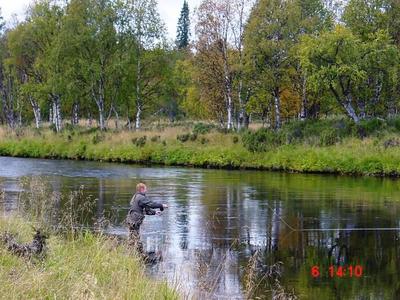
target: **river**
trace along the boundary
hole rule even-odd
[[[97,219],[108,215],[113,222],[107,232],[126,236],[126,230],[122,224],[136,184],[142,179],[149,186],[149,196],[154,200],[168,203],[169,207],[161,216],[147,216],[142,227],[142,239],[147,250],[162,252],[162,262],[148,267],[148,273],[155,278],[167,280],[181,289],[182,293],[190,297],[213,299],[243,299],[249,290],[248,282],[253,282],[251,297],[270,298],[271,281],[261,280],[271,265],[281,262],[281,276],[279,284],[285,291],[292,292],[301,299],[400,299],[400,230],[392,228],[400,228],[400,183],[398,179],[317,175],[289,174],[276,172],[215,170],[163,167],[151,167],[93,162],[0,157],[0,189],[6,192],[0,208],[5,213],[15,210],[18,204],[18,194],[21,190],[20,179],[41,176],[47,179],[55,192],[68,193],[83,185],[86,193],[97,199],[93,214]]]

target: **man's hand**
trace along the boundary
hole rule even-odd
[[[168,206],[167,204],[162,204],[164,209],[169,207]]]
[[[162,214],[161,211],[156,211],[156,215],[159,216]]]

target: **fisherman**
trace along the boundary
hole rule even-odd
[[[143,254],[143,245],[140,240],[140,236],[139,231],[145,217],[145,214],[150,215],[160,215],[164,208],[168,208],[168,205],[152,201],[146,196],[147,188],[144,183],[141,182],[136,185],[136,192],[132,198],[130,202],[130,207],[126,221],[129,228],[129,244],[137,249],[139,253]],[[154,211],[158,208],[161,211]]]

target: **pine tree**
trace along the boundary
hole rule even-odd
[[[183,4],[178,22],[177,29],[177,33],[176,44],[178,49],[182,49],[187,47],[189,45],[190,29],[189,8],[187,1],[185,0]]]

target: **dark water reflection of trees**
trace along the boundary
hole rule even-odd
[[[39,163],[34,160],[22,160],[5,165],[5,158],[0,158],[4,170],[0,170],[0,189],[5,188],[7,201],[2,207],[6,210],[13,210],[18,183],[22,175],[45,175],[53,190],[66,194],[84,184],[85,192],[97,198],[97,204],[91,215],[95,220],[107,215],[115,225],[109,230],[114,233],[125,234],[125,230],[121,224],[126,214],[129,201],[138,180],[145,180],[150,188],[150,195],[156,200],[168,202],[170,208],[160,217],[149,217],[144,221],[142,237],[148,250],[161,250],[164,258],[162,262],[148,269],[151,274],[179,281],[187,291],[200,297],[215,297],[244,298],[246,294],[246,278],[249,260],[255,253],[259,253],[256,269],[258,279],[262,278],[267,267],[279,261],[283,262],[283,273],[281,284],[288,290],[292,290],[302,299],[396,299],[400,297],[399,291],[400,231],[354,231],[350,229],[372,227],[399,227],[400,187],[398,180],[375,178],[363,178],[242,171],[201,170],[172,168],[143,168],[131,166],[78,162],[55,161]],[[361,265],[365,274],[360,278],[329,278],[328,271],[329,265]],[[253,296],[268,297],[268,280],[262,280]],[[330,228],[347,228],[349,231],[292,231],[284,222],[297,229]],[[312,266],[318,266],[322,275],[315,280],[310,273]],[[14,171],[5,168],[18,168],[18,176],[9,176]],[[19,171],[22,164],[26,173]]]

